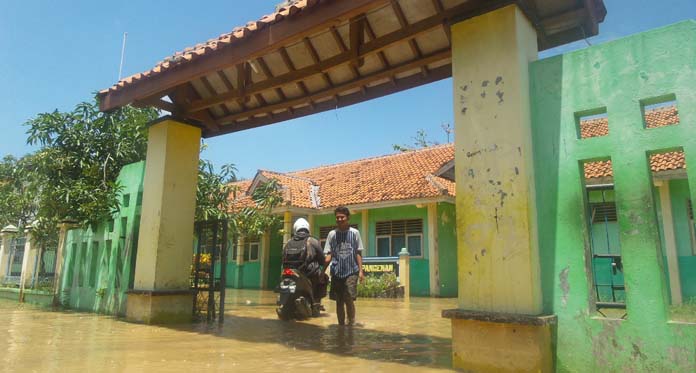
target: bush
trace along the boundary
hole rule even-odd
[[[390,298],[394,298],[400,295],[399,284],[395,273],[387,273],[379,276],[375,275],[366,275],[364,283],[359,283],[357,288],[358,296],[363,297]]]

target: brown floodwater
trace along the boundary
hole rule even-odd
[[[285,322],[278,320],[274,312],[276,295],[270,291],[228,290],[224,325],[199,323],[190,325],[156,326],[133,324],[108,316],[74,312],[54,312],[0,299],[0,371],[11,372],[150,371],[184,371],[207,372],[230,371],[278,372],[290,370],[297,372],[303,369],[313,372],[373,372],[442,371],[451,368],[451,337],[450,320],[439,317],[441,310],[456,307],[456,299],[413,298],[409,301],[386,299],[357,299],[357,327],[337,327],[334,302],[326,300],[327,312],[320,317],[300,322]]]

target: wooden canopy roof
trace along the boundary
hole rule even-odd
[[[595,35],[606,13],[602,0],[300,0],[256,21],[166,58],[150,70],[126,78],[99,93],[101,111],[107,111],[129,104],[152,106],[168,111],[178,119],[202,126],[205,138],[257,127],[357,103],[449,77],[451,72],[449,23],[479,15],[510,4],[517,3],[538,30],[540,50]]]

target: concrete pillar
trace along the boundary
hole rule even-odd
[[[284,230],[283,239],[283,245],[284,245],[291,239],[292,235],[292,227],[293,223],[292,220],[292,214],[289,210],[284,212],[283,221],[283,232]]]
[[[268,271],[270,252],[271,249],[270,244],[270,231],[265,231],[262,237],[261,248],[261,259],[260,263],[261,269],[261,277],[260,279],[261,289],[266,289],[268,285],[267,283],[268,275]],[[311,227],[311,221],[310,224]]]
[[[5,282],[5,278],[8,272],[12,241],[13,238],[19,230],[13,225],[9,225],[5,227],[0,231],[1,246],[0,244],[0,284],[3,284]]]
[[[245,240],[244,236],[240,234],[238,238],[237,245],[236,269],[235,276],[235,284],[236,288],[242,288],[243,284],[242,285],[243,273],[244,262],[245,248]]]
[[[537,35],[532,25],[515,4],[451,25],[455,121],[456,206],[457,210],[459,309],[443,312],[443,316],[452,318],[453,340],[453,363],[456,368],[468,371],[548,371],[553,370],[549,318],[540,318],[542,307],[536,216],[529,90],[529,62],[537,59]],[[501,338],[486,338],[490,334]]]
[[[682,294],[676,238],[673,221],[672,207],[669,189],[669,180],[664,180],[658,184],[663,224],[663,229],[665,244],[665,254],[667,258],[669,279],[671,294],[671,302],[674,306],[682,304]]]
[[[361,212],[361,217],[360,234],[363,245],[365,256],[369,256],[370,251],[369,250],[369,211],[370,210],[366,209]]]
[[[56,251],[53,287],[53,301],[54,305],[58,305],[60,302],[60,285],[62,281],[62,275],[65,258],[67,237],[69,230],[75,228],[74,224],[66,222],[58,224],[59,232],[59,242]]]
[[[36,276],[38,276],[38,267],[39,245],[37,245],[33,237],[30,224],[24,231],[26,238],[20,280],[20,296],[19,294],[20,301],[24,301],[24,295],[25,289],[32,289],[36,282]]]
[[[128,320],[149,323],[187,322],[191,320],[192,295],[189,282],[191,260],[198,166],[201,132],[199,128],[179,122],[167,117],[152,123],[149,130],[137,255],[134,289],[128,292],[126,316]]]
[[[403,286],[404,290],[404,299],[410,299],[410,256],[408,251],[406,248],[402,248],[402,249],[399,253],[399,283]]]
[[[430,296],[440,296],[439,258],[438,228],[437,203],[429,203],[427,206],[427,213],[428,243],[429,241],[428,250],[429,276],[430,292]]]

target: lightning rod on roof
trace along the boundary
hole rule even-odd
[[[122,75],[122,70],[124,61],[125,53],[126,42],[127,36],[127,32],[124,32],[123,37],[121,55],[119,69],[118,75],[118,79],[120,82]]]

